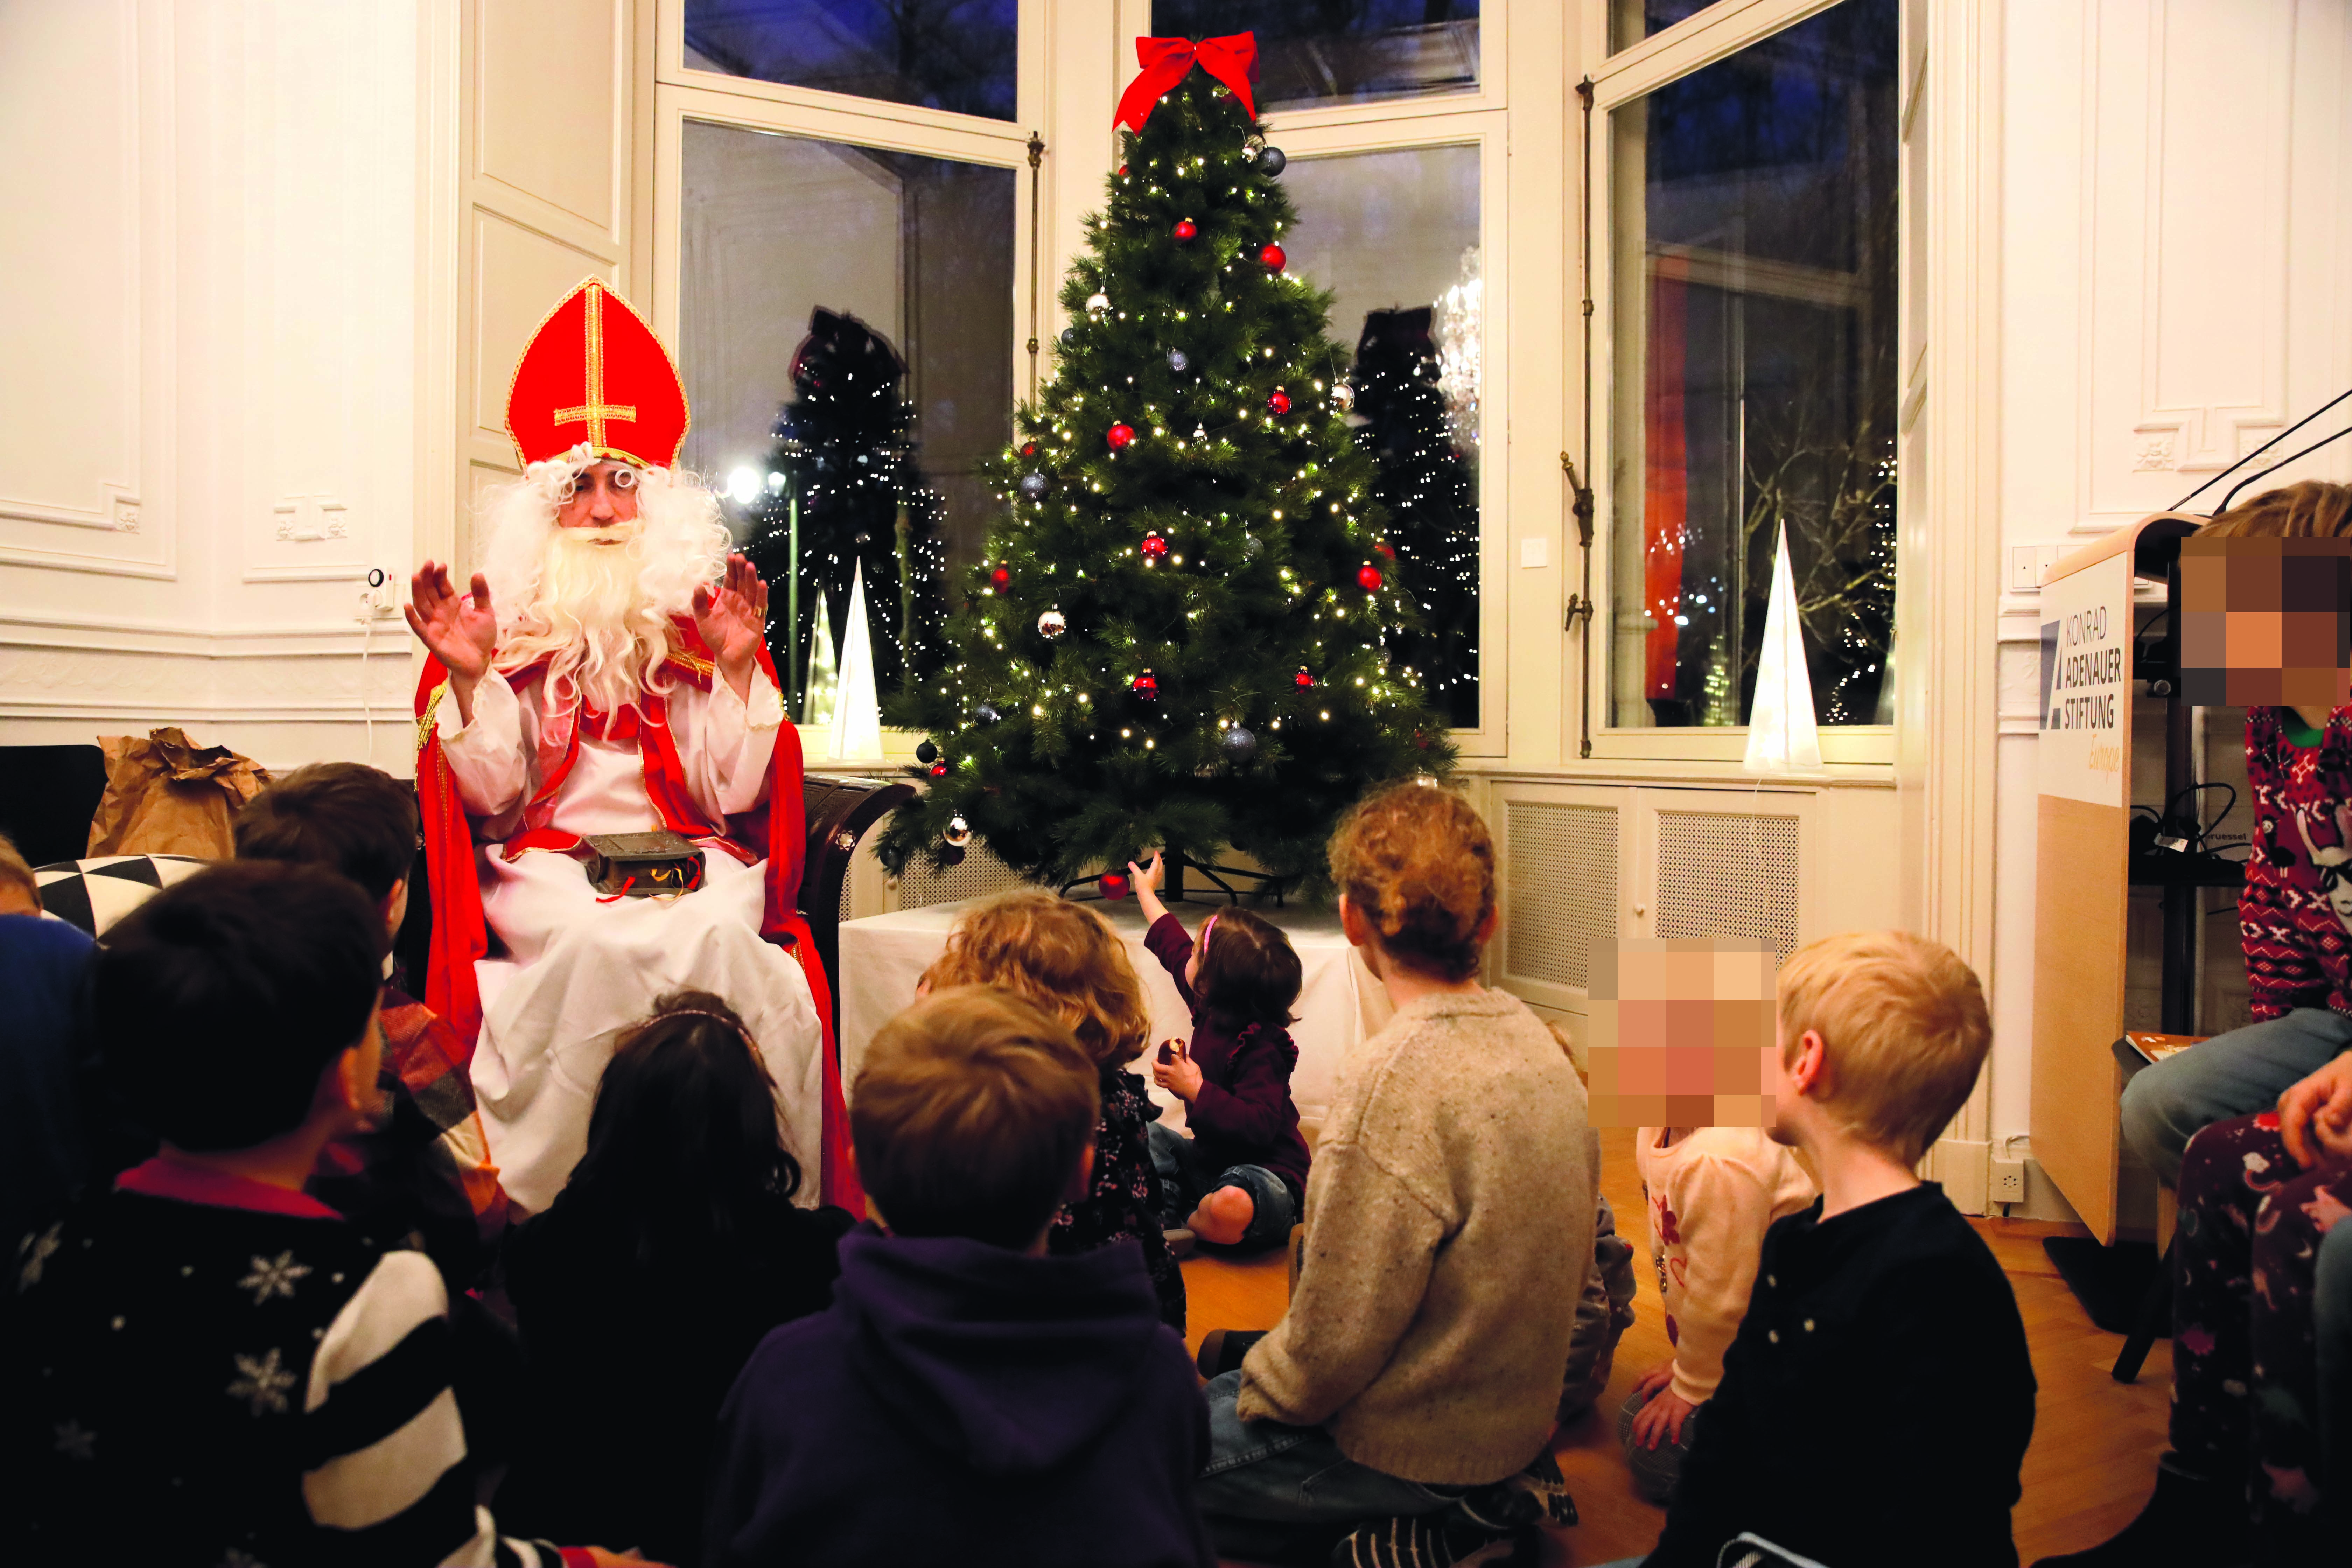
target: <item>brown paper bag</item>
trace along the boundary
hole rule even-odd
[[[225,747],[198,748],[176,726],[156,729],[147,737],[100,737],[108,773],[104,794],[92,822],[87,855],[172,854],[222,859],[233,858],[232,823],[237,811],[271,782],[267,770]]]

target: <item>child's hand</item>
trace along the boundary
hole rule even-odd
[[[2326,1156],[2352,1151],[2352,1056],[2340,1056],[2287,1089],[2280,1097],[2276,1107],[2283,1140],[2290,1155],[2307,1170],[2316,1167]]]
[[[1157,893],[1162,885],[1164,875],[1161,851],[1156,849],[1148,867],[1139,865],[1133,861],[1129,862],[1132,888],[1139,893]]]
[[[1643,1448],[1656,1450],[1662,1439],[1677,1444],[1681,1443],[1685,1422],[1697,1405],[1675,1394],[1671,1387],[1661,1387],[1635,1414],[1631,1427],[1633,1440]]]
[[[1190,1058],[1187,1041],[1171,1039],[1161,1048],[1171,1053],[1170,1059],[1164,1062],[1155,1062],[1152,1070],[1153,1080],[1158,1086],[1168,1089],[1188,1105],[1196,1098],[1203,1083],[1203,1077],[1196,1063]]]
[[[1636,1396],[1645,1396],[1671,1384],[1675,1364],[1674,1359],[1670,1357],[1647,1370],[1639,1377],[1632,1392]]]

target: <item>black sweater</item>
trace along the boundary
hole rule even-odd
[[[1822,1221],[1820,1202],[1769,1228],[1748,1308],[1725,1361],[1724,1380],[1704,1411],[1650,1568],[1714,1568],[1720,1546],[1744,1530],[1835,1568],[1900,1561],[1909,1568],[2015,1568],[2011,1514],[2033,1422],[2036,1387],[2022,1324],[2009,1283],[1989,1249],[1932,1183]]]
[[[719,1405],[756,1344],[774,1326],[826,1308],[837,1273],[836,1244],[853,1222],[840,1208],[803,1210],[779,1197],[761,1213],[757,1227],[712,1250],[679,1246],[650,1267],[633,1257],[627,1229],[569,1192],[509,1237],[504,1267],[523,1342],[527,1396],[520,1404],[514,1464],[498,1497],[500,1516],[540,1521],[536,1529],[559,1539],[642,1550],[647,1557],[679,1565],[697,1563],[704,1486]]]

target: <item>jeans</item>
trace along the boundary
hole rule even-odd
[[[1696,1436],[1696,1428],[1706,1411],[1704,1403],[1685,1415],[1679,1440],[1663,1435],[1655,1449],[1644,1447],[1633,1436],[1633,1416],[1656,1395],[1654,1392],[1630,1395],[1621,1408],[1618,1420],[1618,1436],[1638,1493],[1647,1501],[1664,1507],[1673,1492],[1683,1462]]]
[[[1242,1373],[1234,1370],[1212,1380],[1204,1389],[1210,1411],[1212,1453],[1196,1486],[1196,1499],[1223,1551],[1239,1551],[1244,1531],[1231,1531],[1226,1521],[1276,1525],[1328,1525],[1344,1528],[1364,1521],[1433,1512],[1447,1507],[1466,1489],[1429,1487],[1381,1472],[1347,1458],[1325,1428],[1242,1419],[1235,1409]]]
[[[2143,1069],[2127,1081],[2122,1096],[2121,1123],[2124,1138],[2167,1185],[2177,1191],[2183,1152],[2190,1138],[2209,1124],[2273,1109],[2283,1091],[2352,1047],[2352,1019],[2326,1009],[2299,1008],[2284,1016],[2220,1035]]]
[[[1297,1205],[1286,1184],[1273,1171],[1255,1164],[1236,1164],[1213,1173],[1206,1169],[1195,1140],[1154,1121],[1146,1127],[1150,1157],[1160,1177],[1162,1197],[1161,1223],[1167,1227],[1181,1227],[1204,1194],[1228,1185],[1246,1190],[1254,1203],[1254,1215],[1236,1249],[1262,1249],[1285,1241],[1298,1217]]]

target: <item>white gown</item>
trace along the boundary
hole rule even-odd
[[[476,688],[473,722],[461,724],[454,700],[439,703],[435,724],[458,794],[478,835],[497,837],[477,852],[486,920],[512,956],[480,963],[485,1021],[470,1069],[491,1152],[508,1194],[532,1212],[549,1207],[583,1153],[596,1089],[619,1037],[668,991],[699,988],[723,998],[741,1016],[778,1087],[784,1137],[805,1172],[800,1201],[814,1204],[820,1178],[824,1038],[806,977],[793,955],[759,937],[764,901],[764,869],[709,848],[704,886],[677,899],[625,899],[600,904],[581,862],[561,852],[527,851],[510,862],[500,852],[538,785],[534,736],[541,719],[539,680],[518,689],[494,671]],[[751,809],[761,800],[783,707],[772,682],[755,672],[748,701],[719,679],[708,694],[684,683],[667,696],[667,715],[689,794],[713,820]],[[569,836],[646,831],[663,826],[646,789],[637,744],[582,739],[548,826]]]

